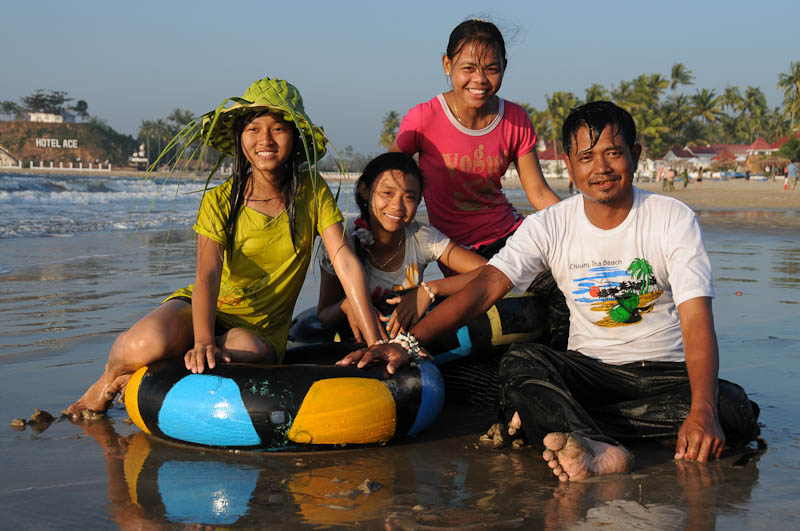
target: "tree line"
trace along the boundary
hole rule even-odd
[[[33,94],[20,98],[19,102],[8,100],[0,101],[0,112],[10,118],[17,118],[27,112],[37,112],[60,115],[64,115],[68,112],[73,112],[85,121],[89,118],[88,107],[88,103],[82,99],[77,100],[73,105],[66,105],[70,102],[75,101],[65,91],[37,89]]]
[[[645,158],[657,158],[663,156],[669,148],[690,145],[700,146],[708,144],[750,144],[760,136],[770,143],[792,134],[800,123],[800,61],[790,63],[789,71],[778,75],[777,87],[783,91],[783,104],[770,109],[760,87],[728,85],[720,94],[713,89],[696,88],[693,94],[678,93],[678,89],[694,85],[695,75],[682,63],[674,63],[668,75],[658,73],[642,74],[630,80],[624,80],[608,88],[597,82],[586,88],[582,98],[570,91],[557,91],[546,95],[547,107],[541,110],[521,101],[521,106],[528,112],[539,137],[553,144],[558,154],[561,126],[571,110],[584,103],[601,100],[609,100],[628,110],[634,118]],[[387,149],[395,139],[400,120],[397,111],[389,111],[383,120],[378,142]]]

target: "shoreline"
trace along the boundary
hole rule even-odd
[[[734,179],[725,181],[704,179],[701,190],[697,190],[693,181],[684,189],[681,183],[677,183],[675,191],[669,192],[662,192],[660,182],[635,181],[634,186],[646,191],[664,194],[680,200],[696,210],[707,209],[800,210],[800,190],[790,191],[783,191],[783,177],[773,180],[760,181],[754,180]],[[62,177],[67,175],[101,177],[134,177],[156,179],[170,177],[170,172],[157,172],[149,174],[145,171],[117,169],[107,170],[88,170],[80,171],[54,168],[36,169],[9,167],[0,167],[0,174],[34,175],[43,177],[52,176]],[[562,198],[568,197],[568,179],[564,177],[547,176],[546,180],[550,187]],[[353,183],[360,174],[352,172],[343,175],[337,172],[320,172],[329,183]],[[205,181],[207,173],[185,172],[175,171],[171,176],[189,180]],[[522,184],[513,173],[502,179],[502,185],[505,189],[522,190]]]

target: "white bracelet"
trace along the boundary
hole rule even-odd
[[[419,284],[424,290],[425,290],[431,301],[432,302],[436,301],[435,300],[435,296],[432,290],[428,284],[428,283],[424,281]]]
[[[410,333],[400,333],[388,342],[390,343],[394,343],[399,345],[405,349],[412,361],[417,361],[423,357],[427,357],[422,350],[416,337]]]

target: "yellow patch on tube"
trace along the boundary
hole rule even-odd
[[[380,380],[349,377],[328,379],[315,382],[308,391],[292,424],[288,437],[291,441],[304,444],[363,444],[387,442],[393,437],[396,429],[396,405],[389,389]]]

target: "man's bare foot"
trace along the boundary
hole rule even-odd
[[[560,481],[581,480],[592,476],[630,472],[634,459],[632,454],[625,448],[590,439],[574,433],[550,433],[543,440],[546,449],[543,453],[543,457],[554,474]]]
[[[521,419],[518,412],[515,412],[512,418],[508,424],[508,435],[513,436],[521,429],[522,425]]]

